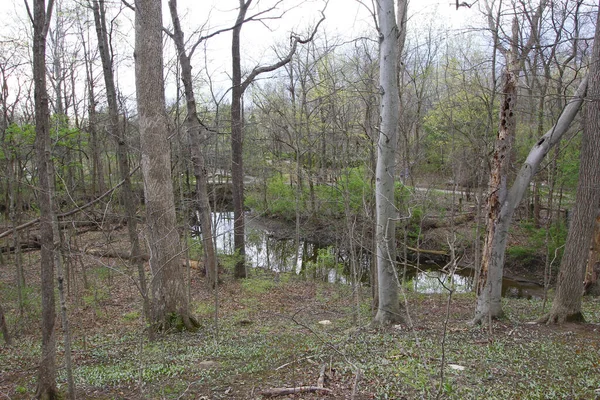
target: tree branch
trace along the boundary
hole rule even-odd
[[[106,192],[97,198],[92,200],[85,204],[67,212],[61,214],[57,214],[57,218],[65,218],[72,215],[82,211],[98,202],[109,195],[118,188],[124,184],[125,180],[123,180]],[[35,218],[37,219],[32,220],[8,230],[0,233],[0,239],[9,235],[14,232],[22,230],[26,228],[34,225],[40,222],[40,218]],[[131,171],[130,176],[134,174],[140,167],[138,166]]]
[[[290,62],[296,51],[298,43],[305,44],[313,40],[321,24],[325,19],[324,11],[326,10],[329,1],[327,1],[324,8],[320,11],[321,15],[321,19],[317,23],[310,36],[306,39],[302,39],[296,34],[292,33],[290,37],[291,43],[291,48],[287,55],[282,59],[272,65],[254,68],[252,71],[241,84],[241,90],[243,94],[249,85],[255,80],[258,75],[276,70]]]

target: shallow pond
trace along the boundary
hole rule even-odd
[[[252,218],[246,218],[245,224],[246,232],[246,253],[249,264],[255,268],[262,268],[277,272],[293,272],[297,274],[303,273],[315,278],[335,282],[348,283],[351,278],[347,257],[332,246],[323,247],[311,242],[277,238],[267,229]],[[428,270],[407,269],[405,276],[405,287],[420,293],[444,293],[451,287],[456,292],[468,292],[473,290],[473,269],[464,268],[451,275],[427,264]],[[233,212],[214,212],[213,223],[215,227],[216,245],[219,252],[226,254],[233,254]],[[542,297],[544,288],[534,283],[516,279],[504,278],[503,283],[503,294],[515,297]],[[368,256],[364,254],[358,262],[359,280],[367,283],[370,260]]]

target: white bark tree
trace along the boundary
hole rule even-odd
[[[376,183],[376,248],[378,279],[378,291],[379,297],[377,312],[374,319],[375,323],[383,325],[392,324],[402,321],[398,296],[398,282],[395,268],[396,262],[396,242],[395,238],[397,214],[395,203],[395,169],[397,145],[397,131],[399,106],[397,57],[399,32],[396,20],[393,0],[380,0],[376,3],[379,28],[380,58],[380,93],[381,97],[379,138],[377,148]]]

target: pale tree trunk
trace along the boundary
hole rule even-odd
[[[162,38],[162,8],[160,0],[137,0],[135,10],[136,15],[135,60],[136,92],[139,117],[140,141],[142,157],[141,166],[144,182],[144,191],[146,203],[146,218],[150,256],[150,266],[152,274],[151,329],[156,331],[175,329],[194,329],[196,324],[190,314],[184,279],[184,271],[179,264],[179,258],[182,251],[176,221],[174,194],[171,176],[171,153],[168,135],[169,129],[165,103],[163,69]]]
[[[143,312],[147,322],[151,323],[149,297],[137,229],[136,209],[137,205],[134,198],[130,176],[130,170],[125,133],[119,122],[119,113],[113,67],[113,58],[110,51],[107,25],[106,20],[106,9],[104,0],[92,0],[92,6],[98,42],[98,47],[103,67],[103,74],[106,88],[109,118],[109,134],[117,144],[117,156],[120,174],[123,181],[121,196],[125,211],[131,250],[130,260],[138,271],[139,287],[143,301]]]
[[[185,125],[188,133],[191,156],[196,182],[197,207],[200,217],[201,231],[205,261],[205,267],[208,285],[214,287],[217,278],[217,263],[214,245],[210,206],[207,187],[207,177],[204,156],[202,150],[202,127],[197,112],[195,96],[193,88],[192,69],[190,59],[192,54],[186,54],[183,33],[177,12],[177,0],[169,0],[169,5],[174,31],[172,36],[178,52],[181,69],[181,79],[184,85],[187,115],[185,121]]]
[[[490,317],[499,317],[502,313],[501,302],[501,294],[504,260],[509,228],[514,212],[520,203],[533,177],[537,171],[542,161],[551,148],[555,146],[568,130],[572,122],[582,106],[586,91],[588,81],[586,77],[580,84],[573,98],[566,106],[555,125],[534,145],[519,172],[516,179],[509,192],[497,203],[496,216],[494,220],[488,220],[488,223],[492,223],[493,231],[489,225],[484,250],[488,252],[483,258],[489,262],[489,269],[482,268],[481,274],[488,272],[487,279],[480,277],[480,282],[485,282],[484,286],[478,288],[478,295],[475,316],[473,323],[479,323]],[[491,197],[495,193],[491,191]]]
[[[587,264],[584,285],[585,294],[597,296],[600,295],[600,286],[599,282],[600,274],[600,213],[596,216],[593,239]]]
[[[541,1],[536,13],[531,17],[531,35],[526,45],[521,47],[519,41],[519,23],[517,17],[513,17],[510,41],[510,48],[505,48],[499,43],[498,30],[499,21],[494,21],[489,3],[485,3],[487,9],[489,26],[495,36],[495,44],[504,55],[506,63],[500,110],[498,131],[492,163],[488,188],[489,193],[487,204],[487,225],[486,234],[478,276],[477,289],[477,303],[473,323],[479,323],[488,318],[499,318],[503,316],[503,312],[501,304],[501,294],[504,263],[504,251],[506,247],[507,231],[512,216],[512,212],[507,221],[502,220],[502,209],[507,200],[507,190],[509,171],[514,154],[512,147],[516,131],[516,109],[518,89],[518,82],[522,61],[528,54],[537,38],[537,26],[545,5],[545,1]]]
[[[36,394],[36,398],[43,399],[58,399],[58,393],[56,383],[56,348],[55,325],[56,316],[55,301],[54,271],[55,267],[54,254],[57,251],[53,228],[53,221],[55,217],[54,202],[54,173],[51,157],[50,134],[50,119],[47,88],[46,83],[46,39],[53,6],[53,0],[46,5],[45,0],[35,0],[32,19],[33,25],[33,64],[36,134],[35,144],[38,178],[38,204],[40,209],[41,275],[42,320],[41,328],[42,338],[41,357],[38,372],[38,380]]]
[[[398,296],[398,281],[395,269],[396,255],[396,243],[395,238],[397,214],[394,200],[395,188],[395,161],[397,142],[397,132],[399,101],[397,82],[397,62],[398,40],[399,33],[395,18],[394,0],[380,0],[377,4],[377,13],[379,25],[380,59],[380,88],[381,94],[380,117],[380,126],[376,172],[376,239],[379,301],[377,312],[374,319],[374,323],[384,325],[396,323],[402,321]]]
[[[540,320],[550,323],[561,323],[567,321],[584,321],[581,311],[581,302],[584,286],[586,263],[589,253],[596,218],[598,214],[598,199],[600,199],[600,103],[591,100],[587,105],[585,112],[580,158],[579,178],[575,204],[557,282],[556,295],[549,313]],[[595,37],[590,65],[589,79],[588,98],[594,100],[600,98],[600,31],[600,13],[597,17]]]

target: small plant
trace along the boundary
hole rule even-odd
[[[253,278],[242,281],[242,287],[244,291],[250,294],[257,295],[265,293],[269,291],[274,288],[275,284],[271,279],[256,278]]]
[[[139,319],[141,314],[140,313],[139,311],[132,311],[122,315],[123,319],[130,322],[135,321]]]

